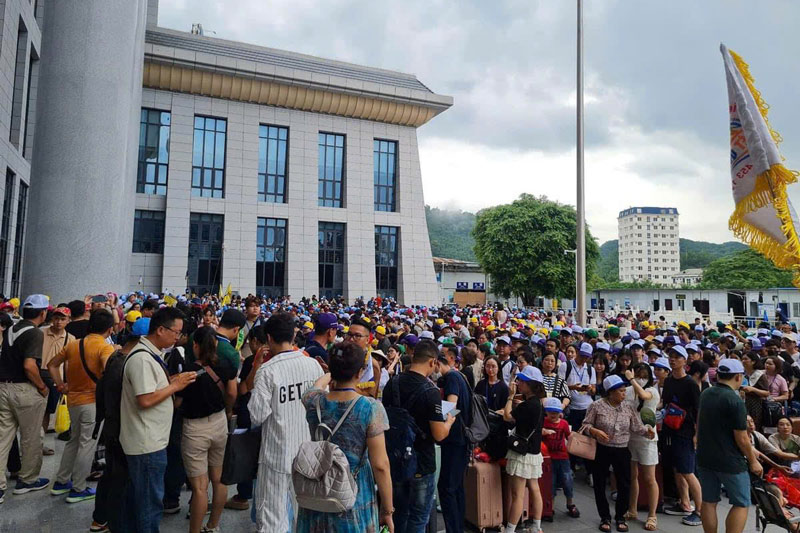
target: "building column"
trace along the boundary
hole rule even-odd
[[[129,280],[135,192],[146,7],[145,0],[67,0],[47,3],[47,22],[43,37],[37,116],[37,130],[31,175],[31,192],[23,287],[25,294],[35,292],[48,294],[55,302],[82,297],[86,294],[110,291],[123,292]]]

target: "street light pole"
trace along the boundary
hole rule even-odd
[[[583,60],[583,0],[577,0],[577,130],[577,199],[576,204],[577,216],[576,293],[577,321],[579,325],[585,326],[586,318],[586,270],[585,213],[584,182],[584,139]]]
[[[576,290],[575,294],[576,308],[576,313],[577,311],[577,303],[578,287],[577,282],[578,284],[578,278],[577,271],[578,273],[577,264],[577,249],[572,249],[568,250],[564,250],[564,255],[573,254],[575,255],[576,281]]]

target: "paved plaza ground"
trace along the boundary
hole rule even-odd
[[[7,493],[4,504],[0,504],[0,533],[68,533],[88,531],[94,502],[85,502],[71,505],[65,504],[62,497],[51,496],[47,490],[18,496]],[[576,520],[565,515],[563,495],[556,498],[556,515],[553,523],[543,522],[544,533],[568,533],[597,532],[598,521],[595,509],[593,491],[582,481],[576,481],[575,499],[582,516]],[[255,530],[249,519],[249,512],[225,510],[222,516],[221,527],[223,533],[249,533]],[[163,517],[161,533],[185,533],[188,529],[188,522],[185,518],[189,493],[184,491],[181,502],[182,506],[181,513]],[[52,435],[47,435],[46,444],[56,449],[56,455],[44,458],[42,475],[53,480],[65,443],[55,440]],[[659,514],[659,531],[673,533],[692,531],[702,533],[702,527],[693,528],[681,525],[680,518]],[[751,510],[745,532],[756,531],[754,515]],[[642,522],[631,522],[630,527],[631,533],[644,531]],[[727,511],[727,505],[721,505],[719,510],[721,530],[724,530],[724,515]],[[440,532],[445,530],[439,514]],[[641,513],[642,518],[646,518],[646,513]]]

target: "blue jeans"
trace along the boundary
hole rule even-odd
[[[447,533],[460,533],[464,531],[465,504],[465,494],[463,482],[469,459],[469,453],[466,446],[451,445],[443,444],[441,448],[441,469],[438,484],[438,493]]]
[[[553,495],[555,495],[557,486],[560,484],[564,492],[565,497],[568,499],[573,499],[573,476],[570,463],[568,459],[551,459],[553,484]]]
[[[162,516],[164,492],[164,479],[167,463],[167,453],[166,448],[155,452],[139,455],[127,455],[128,471],[128,482],[124,514],[124,533],[159,533],[159,524]]]
[[[434,504],[435,472],[426,475],[418,476],[407,482],[393,483],[393,500],[395,511],[393,517],[396,533],[424,533]]]

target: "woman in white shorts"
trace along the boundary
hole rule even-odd
[[[511,487],[512,501],[505,533],[513,533],[521,516],[525,490],[530,490],[532,502],[533,533],[540,533],[541,527],[542,500],[538,480],[542,475],[542,465],[541,444],[544,415],[542,400],[546,395],[542,373],[538,368],[528,365],[517,373],[509,388],[509,396],[503,411],[504,421],[515,423],[512,436],[509,440],[509,449],[506,456],[506,472],[511,478]],[[524,398],[522,402],[515,402],[514,398],[518,387]]]
[[[659,491],[655,470],[658,463],[658,447],[657,438],[651,439],[632,433],[630,439],[628,447],[631,455],[631,478],[629,510],[625,519],[634,520],[638,517],[639,475],[640,470],[642,474],[644,488],[648,493],[648,515],[644,529],[648,531],[655,531],[657,527],[656,511],[659,497]],[[643,409],[649,409],[655,413],[660,400],[658,389],[655,383],[651,367],[645,363],[639,363],[626,372],[626,377],[630,382],[632,386],[626,389],[626,399],[637,412],[641,413]]]

